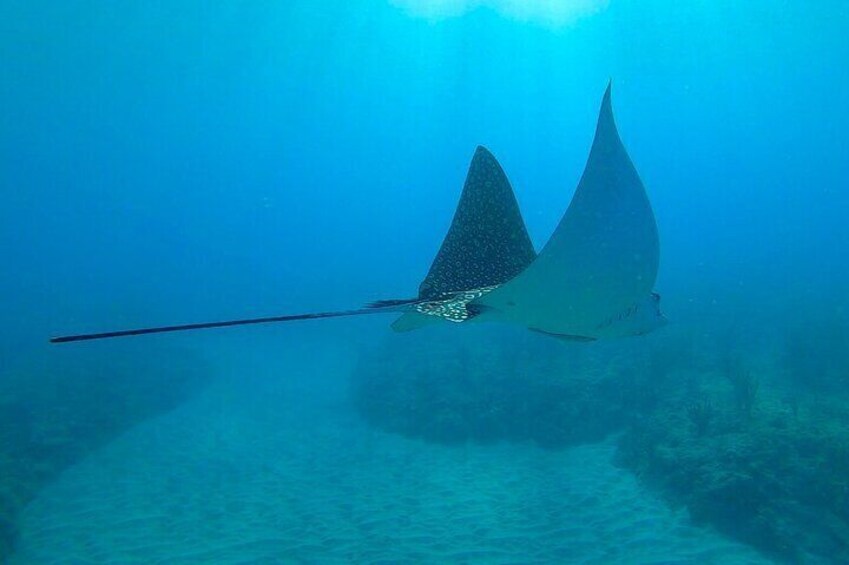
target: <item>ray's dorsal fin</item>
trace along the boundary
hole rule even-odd
[[[649,296],[657,275],[659,259],[659,241],[654,215],[642,182],[621,140],[615,124],[611,103],[611,88],[608,84],[601,106],[595,136],[584,171],[569,207],[548,242],[532,265],[513,280],[481,298],[477,303],[496,310],[508,320],[551,333],[594,337],[600,324]]]
[[[479,146],[472,159],[463,190],[450,227],[424,281],[419,286],[419,299],[435,299],[450,293],[498,285],[510,280],[526,268],[536,256],[509,180],[494,156],[484,146]]]

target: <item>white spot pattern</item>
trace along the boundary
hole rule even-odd
[[[415,305],[415,310],[421,314],[440,317],[448,321],[456,323],[461,323],[473,317],[477,314],[469,311],[468,304],[473,301],[492,291],[500,285],[495,285],[444,295],[447,297],[436,300],[419,303]]]

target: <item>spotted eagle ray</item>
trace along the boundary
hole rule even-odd
[[[582,176],[568,208],[547,244],[536,254],[508,178],[494,156],[481,145],[474,154],[451,226],[415,298],[380,300],[360,309],[165,326],[56,337],[50,341],[56,343],[244,325],[385,313],[403,313],[391,326],[396,331],[409,331],[433,323],[461,323],[492,320],[518,324],[536,332],[575,342],[645,334],[666,323],[659,307],[660,296],[653,290],[659,263],[659,240],[655,219],[646,191],[616,129],[611,102],[611,88],[609,84],[602,102],[592,147]]]

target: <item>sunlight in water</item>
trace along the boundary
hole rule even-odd
[[[437,20],[460,16],[479,7],[491,9],[504,16],[519,20],[543,24],[549,26],[558,26],[567,25],[582,17],[601,11],[608,5],[609,0],[390,0],[390,2],[404,9],[411,14],[433,20]]]

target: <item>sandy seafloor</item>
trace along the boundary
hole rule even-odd
[[[431,444],[369,429],[346,403],[345,385],[354,357],[350,348],[305,343],[292,347],[232,347],[230,356],[217,349],[223,377],[202,395],[176,410],[140,425],[71,469],[41,493],[24,513],[15,564],[168,563],[264,564],[279,563],[734,563],[767,563],[755,552],[706,529],[691,525],[684,510],[673,510],[640,486],[632,474],[613,465],[614,442],[557,450],[510,444],[449,446]]]

